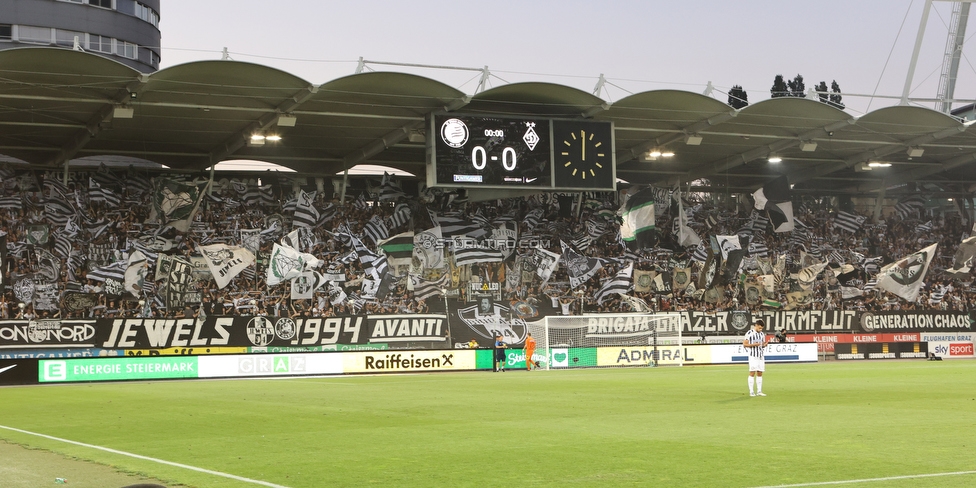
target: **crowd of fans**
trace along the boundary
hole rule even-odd
[[[500,302],[507,305],[524,304],[562,314],[641,311],[811,309],[886,310],[967,310],[976,297],[971,274],[961,280],[943,273],[970,225],[958,214],[932,214],[920,207],[909,218],[897,219],[889,207],[879,222],[868,221],[852,232],[835,227],[836,210],[827,198],[795,202],[797,230],[776,234],[748,204],[737,206],[704,194],[677,196],[663,189],[657,205],[657,233],[653,247],[632,251],[621,242],[619,228],[620,193],[560,195],[549,193],[511,199],[469,202],[463,193],[421,190],[410,197],[389,181],[367,190],[353,192],[344,204],[333,191],[315,191],[314,204],[320,216],[310,230],[308,252],[324,262],[322,270],[346,279],[317,289],[311,299],[292,299],[289,283],[268,287],[264,276],[273,245],[293,229],[295,186],[284,177],[262,186],[257,180],[219,178],[201,198],[190,229],[179,233],[153,217],[153,175],[105,170],[72,174],[67,185],[55,185],[59,175],[9,169],[0,168],[0,238],[6,242],[6,257],[2,264],[4,292],[0,296],[0,318],[159,317],[195,317],[217,315],[256,315],[322,317],[350,314],[392,314],[442,312],[447,302],[467,301],[469,281],[501,283]],[[516,244],[524,240],[542,244],[550,253],[563,254],[567,248],[587,258],[599,258],[601,269],[578,286],[572,288],[570,271],[561,264],[547,277],[529,264],[536,248],[518,245],[503,262],[485,262],[453,268],[449,250],[444,270],[419,269],[416,262],[390,264],[391,289],[380,299],[360,290],[370,264],[350,257],[350,235],[381,255],[366,228],[369,222],[386,222],[385,237],[432,228],[441,215],[475,222],[488,236],[493,228],[506,224],[518,226]],[[93,269],[123,260],[137,247],[191,259],[205,243],[242,244],[241,229],[261,230],[257,261],[220,290],[203,267],[194,269],[198,278],[188,301],[175,308],[156,293],[166,285],[156,273],[156,258],[150,259],[146,283],[139,294],[110,290],[104,281],[88,278]],[[871,285],[879,268],[933,243],[939,244],[917,299],[910,302]],[[701,284],[710,236],[737,235],[749,236],[749,250],[737,270],[718,269],[728,278]],[[651,290],[642,285],[625,294],[600,294],[607,282],[632,263],[635,272],[653,271],[660,276]],[[37,298],[17,286],[24,279],[56,285],[57,306],[39,307]],[[672,223],[679,210],[689,215],[688,225],[703,239],[699,246],[679,246]],[[830,263],[803,291],[790,276],[811,263]],[[74,215],[68,225],[51,217],[50,200],[66,196]],[[763,286],[760,298],[747,293],[748,283],[757,276],[775,274],[773,287]],[[409,283],[411,273],[416,283],[442,282],[434,294],[418,296]],[[42,272],[38,248],[59,259],[54,271]],[[88,307],[67,308],[63,301],[70,292],[90,299]],[[31,238],[30,229],[45,224],[49,235]],[[410,218],[399,222],[392,216],[406,204]],[[791,299],[790,293],[801,291],[803,303]],[[858,278],[838,284],[838,275]],[[90,251],[96,248],[102,253],[97,263]],[[336,301],[337,288],[348,298]],[[675,279],[685,269],[687,282]],[[841,293],[840,285],[857,293]],[[153,247],[153,241],[172,244]],[[682,211],[676,198],[684,198]]]

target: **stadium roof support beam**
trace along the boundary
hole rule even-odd
[[[422,128],[425,120],[422,116],[419,120],[410,122],[388,133],[376,140],[358,149],[344,157],[344,170],[361,163],[406,139],[412,130]],[[442,108],[443,111],[448,112],[454,111],[468,104],[472,98],[466,96],[454,100]]]
[[[120,90],[110,102],[104,105],[94,114],[88,120],[83,129],[79,131],[67,141],[49,163],[54,166],[64,166],[64,182],[67,183],[68,171],[68,162],[82,149],[101,131],[103,126],[112,121],[115,105],[123,104],[137,97],[140,92],[144,89],[149,76],[144,74],[138,76],[135,80],[127,84],[125,88]]]
[[[309,85],[282,102],[273,110],[267,112],[242,130],[234,134],[209,153],[209,165],[212,167],[245,146],[251,135],[257,132],[264,132],[277,123],[278,116],[285,113],[290,113],[309,99],[319,90],[317,85]]]
[[[934,164],[898,173],[879,182],[866,185],[858,185],[855,192],[872,192],[881,190],[890,187],[912,182],[928,176],[952,169],[976,161],[976,152],[964,155],[955,157],[938,164]]]
[[[358,164],[366,161],[407,138],[412,131],[423,127],[425,117],[417,121],[408,123],[388,133],[376,140],[360,148],[343,158],[343,181],[340,193],[340,203],[345,204],[345,196],[348,183],[348,170]],[[452,112],[468,104],[471,100],[471,96],[465,96],[453,100],[440,109],[446,112]]]
[[[924,135],[896,145],[886,145],[873,150],[861,152],[844,160],[843,162],[823,164],[808,170],[799,171],[790,177],[790,182],[794,184],[801,183],[820,176],[824,176],[841,170],[850,168],[859,163],[867,162],[872,159],[879,159],[889,155],[897,153],[913,146],[919,146],[960,133],[965,132],[969,124],[964,124],[959,126],[941,130],[937,132]]]
[[[694,123],[681,129],[680,133],[671,133],[633,147],[626,152],[618,155],[616,160],[618,165],[625,162],[636,159],[643,153],[653,148],[668,145],[683,139],[687,136],[701,132],[710,127],[716,126],[730,120],[738,115],[738,110],[730,110],[732,111],[720,113]]]
[[[856,123],[857,118],[850,118],[831,123],[825,126],[810,130],[788,139],[782,139],[727,158],[724,162],[709,163],[686,172],[682,178],[676,181],[669,181],[669,185],[682,184],[706,176],[726,171],[735,167],[747,164],[753,160],[768,156],[773,153],[792,147],[798,146],[801,142],[823,137],[829,137],[831,133],[844,127]]]

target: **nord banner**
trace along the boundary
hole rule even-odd
[[[93,347],[96,329],[96,319],[46,320],[6,320],[0,321],[0,348],[40,348],[69,346],[74,347]]]

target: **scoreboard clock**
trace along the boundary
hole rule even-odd
[[[614,161],[613,132],[611,124],[607,123],[583,121],[553,121],[554,169],[554,185],[559,188],[604,189],[615,187],[615,168]]]
[[[612,123],[606,122],[563,120],[540,117],[514,117],[447,113],[431,115],[428,133],[428,186],[543,189],[615,190],[615,179]]]

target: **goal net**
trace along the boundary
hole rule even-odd
[[[543,320],[527,324],[527,329],[537,341],[537,348],[532,359],[547,369],[590,367],[679,366],[683,365],[683,350],[681,346],[681,334],[682,328],[681,313],[662,313],[622,314],[608,314],[573,316],[548,316]]]

